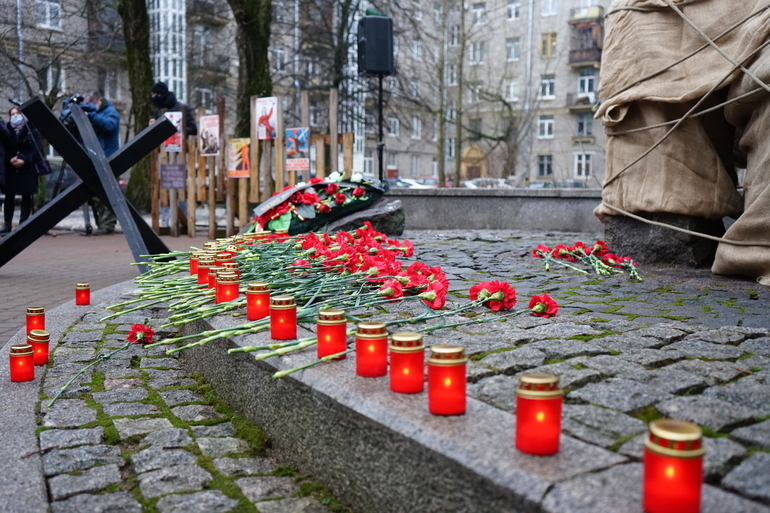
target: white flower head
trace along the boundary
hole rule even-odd
[[[363,181],[363,176],[360,172],[356,172],[354,173],[353,173],[350,179],[351,182],[355,182],[358,183]]]
[[[341,181],[342,177],[342,174],[338,171],[333,171],[327,178],[328,181],[337,182]]]
[[[308,185],[304,182],[300,182],[296,184],[295,187],[302,187],[306,185]]]

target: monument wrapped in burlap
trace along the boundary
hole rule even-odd
[[[742,246],[720,243],[712,269],[713,273],[770,277],[770,143],[770,94],[742,71],[738,70],[663,0],[621,0],[613,3],[606,16],[607,31],[602,60],[601,105],[596,116],[602,118],[607,134],[607,176],[602,203],[594,212],[601,221],[605,215],[619,215],[609,205],[631,212],[664,212],[716,219],[726,216],[741,218],[725,233],[725,239],[764,244],[755,246]],[[690,21],[714,41],[727,56],[740,63],[765,83],[770,82],[770,48],[762,46],[770,34],[770,0],[687,0],[673,2]],[[632,130],[678,120],[714,87],[714,92],[698,107],[700,111],[754,91],[741,99],[701,116],[686,119],[655,149],[627,170],[623,170],[662,138],[674,123],[646,130]],[[747,168],[743,199],[736,189],[735,166]]]

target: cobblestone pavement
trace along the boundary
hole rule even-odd
[[[98,321],[110,312],[97,308],[88,313],[65,334],[54,353],[42,386],[39,437],[43,466],[53,513],[78,513],[101,512],[118,513],[161,512],[209,513],[238,512],[284,513],[320,513],[331,510],[323,504],[337,504],[320,486],[300,476],[290,467],[279,467],[275,460],[265,456],[267,437],[254,425],[231,411],[199,377],[188,375],[176,357],[165,356],[164,349],[145,349],[137,345],[131,345],[80,376],[49,409],[49,401],[61,387],[98,355],[113,352],[124,346],[130,323],[147,323],[157,329],[158,336],[170,336],[174,333],[158,328],[164,321],[162,312],[145,311],[119,318],[120,325]]]
[[[666,415],[695,422],[704,427],[706,452],[705,480],[730,492],[729,512],[770,512],[770,492],[770,290],[752,282],[712,276],[708,271],[641,267],[644,282],[635,283],[622,276],[604,278],[555,267],[545,273],[542,261],[528,256],[537,244],[592,242],[585,234],[539,234],[528,232],[406,232],[416,247],[415,258],[430,265],[441,265],[450,278],[452,296],[463,299],[472,283],[495,279],[507,281],[517,289],[520,305],[525,307],[531,295],[546,292],[559,301],[560,315],[550,320],[521,315],[510,320],[437,331],[425,341],[463,344],[472,361],[469,365],[469,395],[496,407],[512,412],[517,376],[523,372],[544,371],[557,373],[567,391],[563,427],[569,435],[639,460],[647,422]],[[328,510],[308,491],[317,489],[263,455],[264,438],[257,428],[235,414],[214,396],[209,386],[184,371],[176,358],[132,346],[82,377],[51,410],[41,403],[40,445],[54,513],[103,511],[208,511],[312,512]],[[163,310],[131,313],[111,321],[121,324],[100,323],[101,311],[90,312],[63,337],[42,386],[47,397],[95,355],[121,346],[130,323],[150,321],[155,326],[162,324]],[[557,497],[573,503],[573,511],[597,511],[588,503],[581,507],[581,492],[575,480],[557,486]],[[393,306],[391,315],[416,311],[406,304]],[[638,464],[626,464],[631,479],[638,479]]]

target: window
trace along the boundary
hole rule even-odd
[[[276,72],[280,73],[284,73],[286,70],[285,53],[285,49],[283,45],[279,45],[274,48],[273,55],[274,53],[274,68]]]
[[[460,40],[460,29],[461,29],[460,25],[453,25],[450,27],[449,42],[449,46],[459,46]]]
[[[438,176],[438,161],[437,157],[433,157],[432,159],[432,163],[431,167],[432,171],[432,176]]]
[[[399,51],[399,38],[395,36],[393,38],[393,52],[394,58],[398,55]]]
[[[61,30],[61,2],[58,0],[37,0],[36,4],[37,16],[37,25],[42,28]]]
[[[456,110],[455,103],[453,102],[448,102],[447,107],[447,119],[453,122],[456,118]]]
[[[65,70],[59,63],[52,63],[38,75],[40,85],[45,94],[50,94],[54,88],[60,91],[60,92],[66,89],[65,82]]]
[[[552,139],[554,136],[554,115],[541,115],[538,119],[538,139]]]
[[[595,70],[581,70],[579,74],[578,87],[578,92],[580,96],[586,95],[595,91]]]
[[[593,120],[593,113],[581,113],[577,115],[577,136],[592,136]]]
[[[419,80],[414,80],[410,81],[409,89],[410,95],[411,98],[416,99],[419,97],[419,92],[420,84]]]
[[[552,57],[556,55],[556,33],[544,33],[541,37],[541,57]]]
[[[120,99],[120,89],[118,83],[118,79],[119,77],[117,68],[107,69],[103,68],[99,68],[98,73],[98,89],[102,92],[103,96],[109,100],[114,101]]]
[[[411,173],[412,177],[417,177],[421,176],[421,157],[418,155],[411,155]]]
[[[446,154],[448,158],[454,158],[455,156],[455,151],[456,139],[454,138],[448,138],[446,142]]]
[[[213,111],[214,102],[213,101],[213,94],[211,90],[202,88],[196,88],[195,91],[197,103],[197,107],[203,107],[206,109],[206,113],[209,114]]]
[[[319,61],[318,57],[309,57],[307,63],[307,79],[313,82],[318,73],[318,69]]]
[[[505,79],[503,82],[503,88],[502,95],[505,100],[511,102],[515,102],[519,100],[518,95],[518,80],[512,79]]]
[[[438,138],[438,133],[439,129],[438,122],[438,118],[434,116],[433,123],[432,137],[431,141],[436,142]]]
[[[413,0],[412,5],[413,12],[413,16],[415,20],[421,20],[422,18],[422,7],[421,0]]]
[[[470,93],[470,103],[479,103],[481,100],[481,93],[483,86],[483,82],[479,82],[477,83],[469,85]]]
[[[420,39],[412,39],[412,59],[416,61],[421,61],[422,57],[422,43]]]
[[[441,24],[443,16],[443,8],[442,4],[438,3],[437,3],[435,4],[434,5],[434,21],[437,25]]]
[[[507,9],[506,14],[508,20],[516,20],[520,19],[520,15],[521,1],[519,0],[509,0],[507,5]]]
[[[364,132],[368,134],[372,134],[376,133],[377,121],[374,114],[366,112],[365,117],[365,123]]]
[[[538,176],[541,177],[552,176],[552,155],[538,155]]]
[[[516,61],[520,59],[520,51],[521,49],[520,38],[506,38],[506,57],[507,61]]]
[[[387,157],[386,164],[388,168],[398,169],[398,153],[392,152],[387,152]]]
[[[373,154],[372,150],[366,150],[364,154],[364,175],[370,175],[374,174],[374,170],[373,165],[374,161]]]
[[[194,31],[193,44],[193,56],[192,56],[194,64],[201,67],[207,66],[213,61],[212,50],[213,49],[210,30],[208,28],[201,25],[196,25],[193,30]]]
[[[284,22],[284,18],[285,6],[283,0],[276,0],[272,2],[272,9],[275,22],[280,24]]]
[[[437,82],[432,82],[431,85],[431,99],[433,103],[439,102],[438,101],[438,95],[439,91]]]
[[[394,137],[399,135],[399,119],[397,118],[388,118],[388,127],[389,135]]]
[[[548,75],[542,75],[541,78],[540,93],[539,95],[541,99],[551,99],[555,98],[555,75],[550,74]]]
[[[457,85],[457,66],[453,64],[448,66],[448,70],[447,85],[452,86]]]
[[[574,169],[575,177],[582,178],[587,178],[591,176],[591,154],[583,153],[574,154]]]
[[[479,25],[477,24],[482,24],[486,22],[486,3],[474,3],[472,7],[473,23]]]
[[[416,116],[412,116],[411,138],[417,140],[421,139],[421,119]]]
[[[484,63],[485,55],[485,43],[486,42],[482,41],[472,43],[471,48],[471,64],[475,65]]]
[[[319,125],[318,114],[318,107],[316,104],[312,104],[309,107],[310,126],[317,126]]]
[[[481,139],[483,125],[482,124],[482,118],[473,118],[469,120],[469,133],[468,138],[471,140],[477,140]]]
[[[542,15],[546,16],[557,15],[557,0],[543,0],[542,7]]]
[[[399,83],[397,78],[393,76],[389,76],[391,77],[388,77],[388,87],[391,93],[392,98],[393,97],[398,96],[399,92]]]

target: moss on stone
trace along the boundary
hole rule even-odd
[[[342,504],[332,493],[329,488],[321,484],[310,481],[305,481],[300,483],[300,496],[309,496],[313,497],[334,513],[352,513],[352,510],[348,507]]]
[[[628,435],[624,435],[616,439],[607,449],[613,452],[617,452],[622,445],[639,435],[637,434],[630,434]]]
[[[634,417],[648,424],[653,421],[664,417],[660,413],[655,406],[649,406],[631,415]]]
[[[254,456],[263,452],[269,443],[269,437],[262,429],[248,420],[236,414],[232,416],[230,420],[235,428],[237,437],[246,441],[251,447]]]

